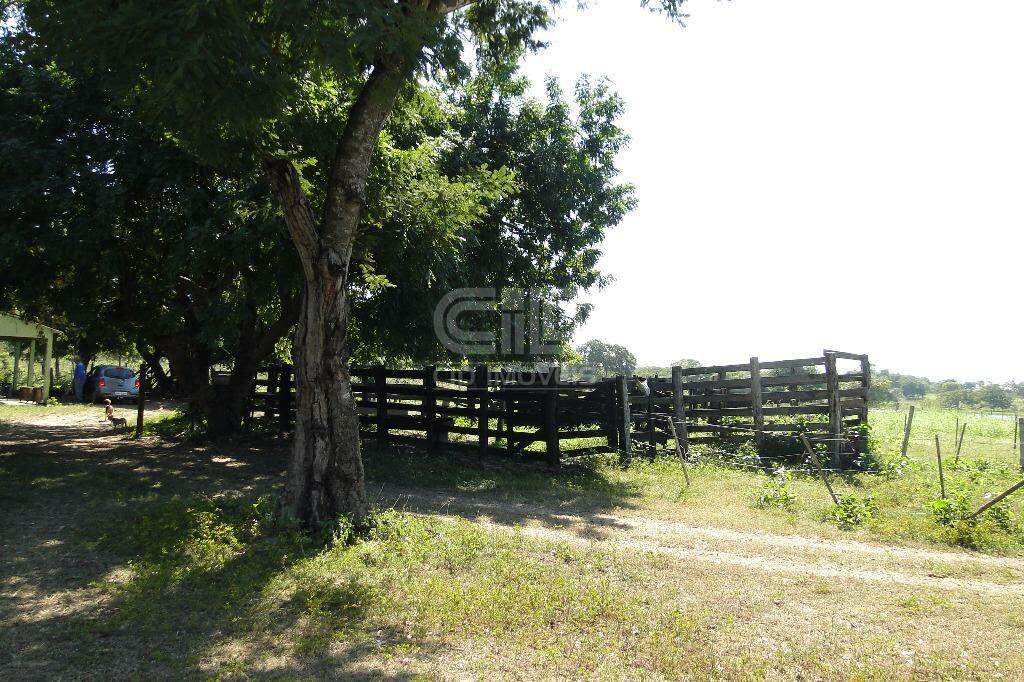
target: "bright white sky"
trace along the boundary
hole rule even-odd
[[[732,0],[691,0],[686,29],[639,9],[639,0],[597,0],[582,14],[571,1],[560,26],[549,34],[550,48],[530,60],[527,70],[534,79],[555,73],[569,89],[580,72],[608,76],[629,105],[623,124],[633,139],[621,162],[624,178],[636,184],[640,207],[606,238],[602,268],[617,281],[593,297],[596,311],[576,341],[598,338],[630,347],[642,364],[666,364],[686,356],[713,363],[809,356],[830,348],[871,355],[874,366],[939,378],[1002,380],[1024,377],[1021,266],[1024,262],[1024,39],[1024,3],[1019,0]]]

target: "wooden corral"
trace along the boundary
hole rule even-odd
[[[353,388],[364,436],[382,444],[398,443],[418,445],[432,451],[464,449],[508,455],[534,455],[525,448],[541,442],[545,449],[537,454],[556,467],[564,457],[611,450],[628,459],[636,448],[651,452],[678,440],[680,453],[686,454],[691,443],[714,443],[723,437],[746,434],[758,441],[770,434],[806,432],[810,437],[834,443],[849,440],[867,420],[867,392],[871,381],[868,357],[826,350],[822,357],[763,362],[753,357],[748,363],[694,368],[673,367],[672,378],[615,377],[592,382],[562,382],[558,367],[545,371],[513,371],[480,367],[452,370],[427,367],[420,369],[352,368]],[[290,366],[273,366],[260,371],[253,385],[251,416],[274,420],[281,432],[291,432],[294,415],[294,385]],[[840,447],[835,448],[836,465],[845,465]],[[842,362],[855,364],[853,371],[842,371]]]
[[[771,434],[794,434],[803,432],[813,439],[830,442],[836,464],[845,468],[849,463],[846,456],[863,447],[859,429],[868,422],[867,398],[871,380],[869,356],[826,350],[821,357],[763,362],[755,357],[741,364],[686,368],[674,367],[671,379],[657,378],[646,379],[651,396],[640,396],[632,389],[630,402],[635,414],[659,413],[670,414],[685,425],[688,443],[713,443],[724,434],[749,434],[759,442]],[[661,430],[663,438],[668,429],[659,428],[664,420],[647,423],[648,433],[633,436],[653,443]]]

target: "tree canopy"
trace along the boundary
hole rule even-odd
[[[550,25],[557,0],[351,0],[329,4],[314,0],[229,0],[213,3],[190,0],[23,0],[6,6],[41,64],[101,93],[113,111],[131,111],[130,119],[200,167],[199,191],[268,187],[290,238],[302,280],[293,351],[297,392],[295,438],[281,510],[313,527],[333,522],[341,512],[361,520],[367,512],[356,414],[348,368],[354,338],[375,339],[383,349],[395,350],[394,335],[373,332],[392,324],[384,313],[410,309],[403,304],[438,281],[433,273],[461,275],[459,266],[446,271],[420,262],[393,280],[376,269],[399,238],[424,230],[415,242],[439,254],[454,253],[476,278],[488,274],[502,286],[533,280],[554,287],[556,301],[598,281],[594,243],[630,206],[629,188],[615,184],[614,157],[625,138],[613,123],[621,105],[605,88],[582,83],[578,90],[579,120],[573,121],[558,90],[549,85],[547,110],[521,107],[502,93],[521,54],[538,46],[538,32]],[[680,19],[683,0],[640,0],[640,5]],[[408,296],[397,306],[378,306],[373,319],[366,301],[391,289],[390,296]],[[88,175],[103,180],[128,181],[108,165]],[[264,254],[247,253],[251,270],[258,270]],[[462,120],[444,110],[450,106],[470,113]],[[488,258],[503,246],[509,263]],[[126,194],[130,201],[146,196],[146,187]],[[362,305],[362,318],[349,316]]]

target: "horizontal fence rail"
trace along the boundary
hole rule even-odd
[[[867,397],[870,384],[870,364],[867,356],[825,350],[822,357],[762,362],[752,357],[748,363],[702,367],[673,367],[671,378],[621,376],[594,381],[562,381],[558,366],[544,371],[503,370],[482,366],[461,369],[360,367],[350,369],[363,437],[373,438],[380,444],[415,444],[433,451],[471,450],[480,453],[539,456],[555,467],[565,457],[615,450],[628,459],[636,446],[652,453],[672,441],[683,457],[691,444],[714,443],[725,437],[750,436],[761,446],[765,438],[802,432],[835,443],[834,458],[840,467],[860,446],[858,440],[847,454],[837,445],[867,423]],[[291,432],[294,420],[295,390],[291,367],[280,365],[263,368],[256,376],[251,395],[250,417],[274,420],[281,432]]]

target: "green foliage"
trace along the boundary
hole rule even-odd
[[[830,507],[826,514],[826,519],[844,530],[851,530],[859,527],[871,520],[877,509],[874,497],[869,494],[862,496],[852,494],[840,495],[840,503]]]
[[[970,503],[965,494],[957,493],[951,495],[944,499],[938,499],[931,501],[928,505],[928,510],[933,519],[942,526],[951,526],[964,520],[972,511]]]
[[[982,408],[1002,410],[1012,409],[1014,405],[1013,393],[996,384],[984,384],[972,388],[950,387],[941,388],[937,396],[940,405],[947,408]]]
[[[598,376],[623,375],[632,376],[636,368],[636,358],[625,346],[608,343],[595,339],[583,344],[576,349],[584,364]]]
[[[978,550],[1002,548],[1008,544],[1011,537],[1020,537],[1021,529],[1018,520],[1014,518],[1005,502],[994,505],[977,517],[970,517],[973,513],[973,506],[966,495],[958,492],[950,495],[945,499],[934,500],[928,504],[928,510],[931,516],[943,529],[943,535],[948,542],[968,548]]]
[[[271,348],[283,332],[297,293],[299,268],[262,174],[261,157],[277,153],[293,158],[318,209],[347,112],[373,60],[401,57],[406,39],[427,41],[418,67],[430,78],[410,79],[387,123],[369,179],[362,228],[352,256],[352,345],[356,362],[403,358],[429,362],[442,356],[432,328],[432,308],[442,293],[462,286],[549,287],[554,305],[604,281],[596,267],[602,235],[633,206],[632,188],[617,181],[616,156],[628,139],[617,123],[624,105],[605,82],[583,79],[568,97],[551,81],[542,99],[532,98],[514,63],[522,51],[536,46],[530,35],[550,21],[544,2],[482,2],[437,22],[423,16],[391,16],[397,10],[366,2],[326,8],[317,3],[269,3],[265,12],[235,1],[202,8],[184,2],[68,3],[28,0],[4,36],[3,117],[11,123],[10,152],[0,166],[6,191],[0,215],[13,229],[0,236],[0,295],[67,330],[75,350],[90,358],[99,348],[126,351],[133,345],[194,365],[243,362],[238,349]],[[580,307],[552,321],[556,337],[567,339],[589,309]],[[480,41],[472,69],[460,59],[465,35]],[[674,2],[656,3],[671,14]]]
[[[892,380],[889,376],[879,374],[871,378],[871,385],[868,394],[868,398],[869,404],[875,405],[880,404],[897,402],[898,398],[897,392],[894,387]]]
[[[238,345],[254,343],[254,338],[242,338],[243,330],[259,331],[277,319],[297,288],[296,263],[258,172],[228,176],[211,167],[200,167],[159,128],[142,120],[137,109],[116,105],[92,79],[53,66],[53,50],[28,31],[19,31],[0,40],[0,112],[7,123],[7,153],[0,158],[0,216],[7,228],[0,236],[0,289],[21,309],[60,328],[76,352],[88,360],[101,350],[126,354],[136,345],[171,351],[173,346],[197,368],[232,357]]]
[[[765,509],[774,508],[789,511],[794,506],[796,499],[788,486],[789,474],[784,468],[780,468],[762,487],[756,499],[755,506]]]

